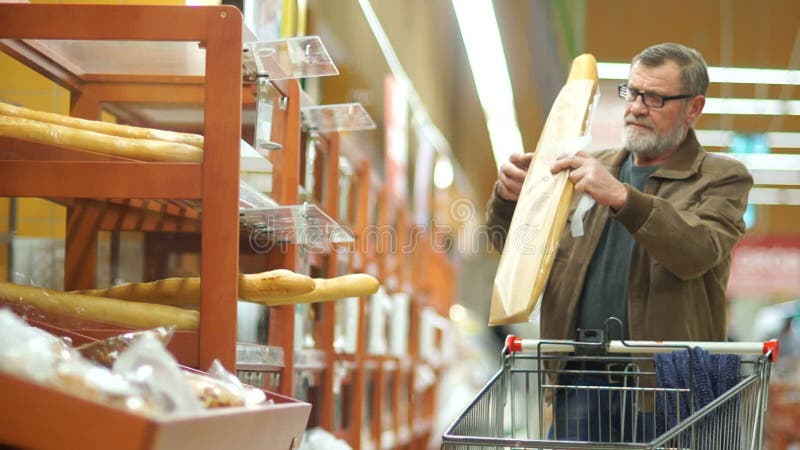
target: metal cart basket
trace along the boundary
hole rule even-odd
[[[528,340],[509,335],[502,353],[502,367],[442,436],[442,450],[515,449],[694,449],[710,450],[761,449],[771,363],[777,359],[779,342],[747,343],[633,341],[580,342]],[[698,361],[691,361],[699,348],[707,355],[735,358],[736,364],[727,389],[699,406],[696,401],[705,394],[695,371],[689,369],[683,384],[674,386],[656,383],[657,372],[654,355],[660,354],[659,361],[668,355],[688,355],[688,367],[697,367]],[[571,421],[559,419],[577,414],[558,405],[565,395],[582,395],[585,402],[593,402],[598,407],[585,418]],[[609,383],[587,382],[598,377]]]

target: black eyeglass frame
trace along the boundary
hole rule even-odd
[[[653,93],[639,90],[629,87],[627,83],[618,84],[618,96],[627,102],[634,103],[639,96],[641,96],[645,107],[658,109],[662,108],[667,101],[679,99],[684,99],[693,97],[698,94],[685,94],[670,96],[663,96]],[[655,96],[661,99],[660,105],[653,105],[648,103],[646,95]],[[634,94],[633,100],[628,100],[628,91]]]

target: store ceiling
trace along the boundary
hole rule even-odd
[[[534,149],[546,115],[566,76],[571,53],[588,52],[605,62],[629,62],[632,56],[646,46],[663,41],[678,41],[701,51],[711,66],[722,66],[800,69],[800,2],[789,0],[755,2],[748,0],[693,1],[675,0],[667,6],[650,2],[628,2],[516,0],[494,0],[494,4],[514,92],[517,115],[525,148]],[[370,0],[373,7],[401,63],[432,120],[448,141],[464,177],[457,185],[458,192],[480,205],[488,197],[497,173],[488,135],[450,0]],[[309,33],[322,36],[342,74],[321,82],[324,102],[362,101],[379,124],[383,125],[383,78],[390,70],[367,25],[357,0],[331,2],[322,0],[309,0]],[[770,116],[705,114],[697,124],[697,128],[749,132],[800,132],[800,115]],[[708,96],[799,100],[800,90],[796,85],[712,84]],[[779,228],[797,207],[770,207],[763,223],[771,229]],[[384,138],[379,131],[364,139],[378,149]],[[800,153],[800,149],[780,148],[772,152]],[[602,94],[607,99],[614,97],[613,84]],[[613,123],[613,115],[604,119]]]

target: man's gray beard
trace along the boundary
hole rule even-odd
[[[674,129],[665,134],[658,134],[651,130],[644,131],[632,126],[626,124],[623,128],[623,143],[625,148],[637,155],[638,158],[647,161],[654,160],[666,152],[675,148],[682,142],[687,126],[681,122],[676,125]]]

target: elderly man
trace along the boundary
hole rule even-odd
[[[622,148],[591,154],[579,151],[575,156],[559,159],[551,168],[553,173],[568,169],[576,191],[588,193],[597,203],[584,218],[585,236],[573,237],[567,230],[562,236],[541,305],[541,332],[544,339],[575,339],[577,329],[603,329],[607,319],[614,316],[622,321],[622,333],[611,338],[655,340],[725,341],[727,306],[725,291],[730,269],[731,250],[745,232],[743,218],[752,179],[745,167],[733,159],[705,152],[698,142],[692,127],[702,112],[709,80],[706,63],[697,51],[678,44],[666,43],[649,47],[633,58],[628,81],[618,87],[619,96],[626,102]],[[554,426],[550,434],[557,439],[599,441],[650,440],[651,426],[639,427],[646,435],[621,437],[612,423],[607,428],[593,424],[614,398],[592,402],[570,390],[560,390],[554,400]],[[533,154],[515,155],[500,168],[498,180],[488,208],[488,225],[507,230]],[[612,384],[606,376],[562,375],[560,383],[602,386]]]

